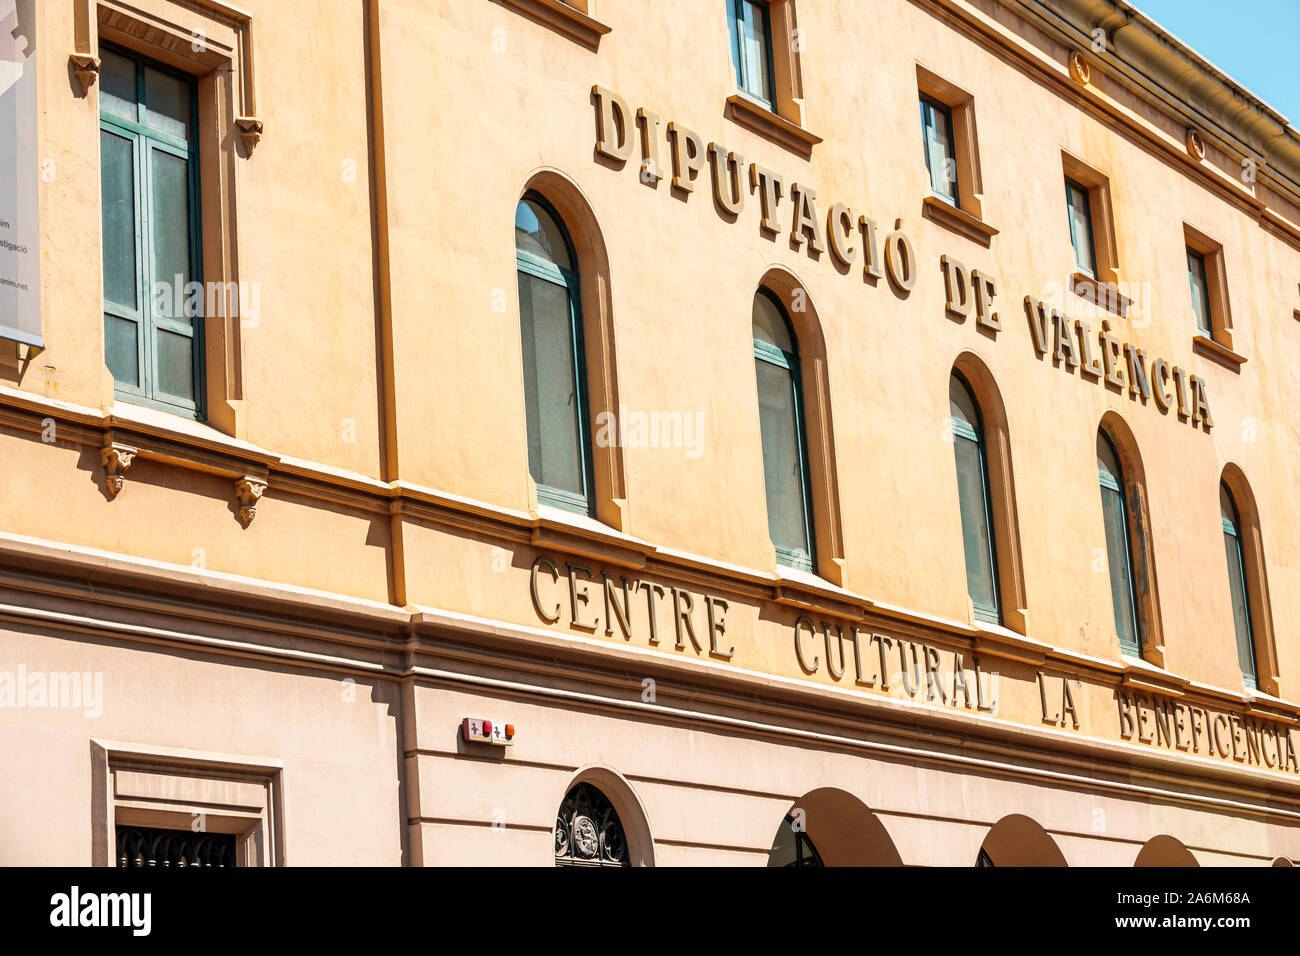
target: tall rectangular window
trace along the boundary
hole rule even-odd
[[[959,205],[958,195],[957,170],[952,115],[949,108],[928,97],[921,97],[920,102],[924,151],[933,193],[954,205]]]
[[[1209,337],[1213,337],[1213,328],[1205,259],[1200,253],[1188,248],[1187,255],[1189,278],[1193,308],[1198,332]]]
[[[1071,241],[1074,249],[1077,268],[1089,277],[1097,278],[1096,253],[1090,204],[1089,190],[1077,182],[1067,178],[1066,184],[1067,207]]]
[[[106,362],[115,379],[117,395],[126,400],[157,406],[196,418],[202,418],[202,333],[204,297],[201,283],[196,86],[191,78],[133,54],[104,46],[101,51],[100,108],[104,315]]]
[[[731,51],[739,88],[752,97],[774,108],[773,77],[773,62],[770,15],[767,4],[758,0],[726,0],[728,21],[731,40]]]

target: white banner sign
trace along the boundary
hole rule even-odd
[[[37,145],[37,103],[36,0],[0,0],[0,337],[41,347],[38,191],[40,172]]]

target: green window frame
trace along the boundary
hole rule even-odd
[[[770,12],[767,4],[758,0],[726,0],[732,59],[736,74],[738,87],[746,94],[773,109],[775,101],[773,84],[774,70]]]
[[[979,406],[969,385],[959,373],[955,372],[950,376],[950,406],[968,591],[977,621],[1002,624],[997,554],[984,431]]]
[[[204,417],[204,294],[193,296],[194,283],[202,291],[200,170],[197,87],[193,77],[127,50],[105,44],[101,46],[100,139],[105,341],[105,361],[114,376],[116,396],[127,402],[152,406],[199,420]]]
[[[1127,499],[1119,457],[1109,437],[1099,430],[1097,444],[1097,456],[1114,618],[1122,652],[1141,657],[1141,642],[1136,583]]]
[[[1197,332],[1213,338],[1213,328],[1206,267],[1204,256],[1189,247],[1186,251],[1187,256],[1189,279],[1193,310],[1195,316]]]
[[[1071,241],[1075,254],[1076,264],[1080,271],[1092,278],[1096,278],[1096,254],[1090,200],[1090,192],[1088,188],[1067,177],[1065,181],[1068,219]]]
[[[536,482],[539,502],[592,517],[595,513],[594,479],[579,276],[573,245],[559,215],[542,196],[530,192],[519,202],[516,212],[516,261],[519,298],[530,474]],[[538,226],[536,233],[528,233],[522,223]],[[533,235],[542,237],[541,245],[528,239]],[[557,413],[561,403],[572,410]]]
[[[769,531],[780,565],[811,572],[815,570],[816,558],[802,388],[797,340],[785,309],[771,291],[760,288],[754,299],[754,349]]]
[[[953,120],[950,108],[928,97],[921,96],[920,106],[923,134],[923,146],[933,194],[955,206],[959,205],[959,189],[957,177]],[[952,172],[951,178],[946,174],[950,168]]]
[[[1229,574],[1229,584],[1234,620],[1235,635],[1239,662],[1245,686],[1253,689],[1257,687],[1258,675],[1245,555],[1239,531],[1240,526],[1239,513],[1232,495],[1225,483],[1220,485],[1221,516]]]

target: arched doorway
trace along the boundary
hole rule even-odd
[[[1159,835],[1148,841],[1141,849],[1134,863],[1134,867],[1198,867],[1199,865],[1192,853],[1177,839],[1168,835]]]
[[[821,788],[810,792],[794,802],[779,826],[769,854],[768,865],[773,867],[836,866],[902,866],[901,858],[883,823],[863,802],[847,792],[836,788]]]
[[[1013,814],[1002,818],[992,827],[982,843],[975,865],[982,867],[1063,867],[1068,865],[1058,846],[1048,833],[1035,821],[1025,815]]]

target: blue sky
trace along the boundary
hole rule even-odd
[[[1300,127],[1300,82],[1296,65],[1300,34],[1300,0],[1251,0],[1247,3],[1226,3],[1222,0],[1132,0],[1141,10],[1289,119],[1291,125]]]

